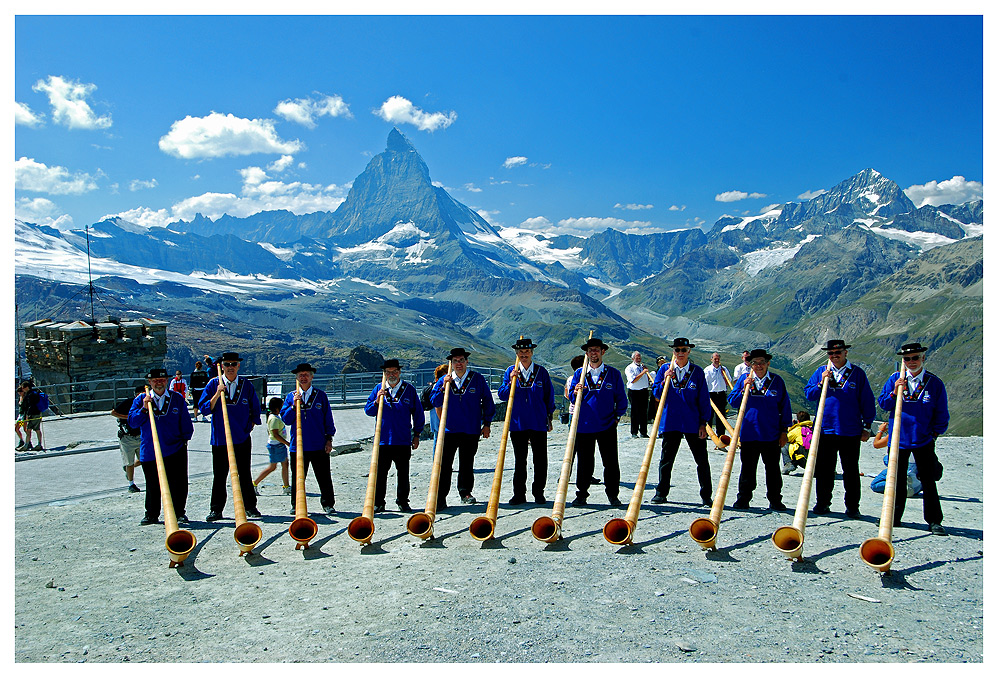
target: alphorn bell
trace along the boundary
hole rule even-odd
[[[156,463],[158,480],[162,502],[166,537],[165,542],[171,560],[169,567],[174,568],[180,565],[189,555],[197,544],[197,540],[194,534],[187,530],[179,528],[166,474],[152,403],[150,401],[147,405]],[[147,386],[146,395],[150,393]]]
[[[888,572],[894,558],[895,552],[891,542],[892,534],[901,432],[901,418],[904,393],[907,389],[907,379],[903,368],[899,373],[899,380],[905,382],[897,390],[894,414],[894,422],[891,433],[888,464],[878,536],[864,541],[860,547],[860,557],[866,564],[882,573]]]
[[[444,396],[442,404],[432,467],[428,490],[427,502],[425,511],[413,514],[407,521],[407,531],[414,536],[424,540],[433,536],[433,524],[435,519],[440,475],[441,471],[446,420],[449,402],[451,381],[445,379],[444,388]],[[452,362],[449,360],[447,374],[451,376]]]
[[[628,508],[624,518],[614,518],[607,522],[603,530],[603,534],[607,541],[616,545],[626,545],[631,543],[652,459],[654,454],[658,431],[666,400],[671,383],[672,376],[665,377],[662,395],[659,402],[654,420],[652,432],[650,436]],[[674,370],[675,364],[674,357],[669,368]]]
[[[698,543],[703,550],[716,550],[716,539],[734,461],[735,454],[748,402],[750,374],[744,383],[742,399],[732,437],[718,483],[718,487],[711,510],[708,518],[698,518],[690,525],[689,532],[694,541]]]
[[[792,525],[778,528],[772,535],[772,544],[788,559],[801,561],[806,521],[819,442],[832,365],[829,361],[822,376],[822,388],[812,429],[813,433],[798,500]]]
[[[369,479],[362,515],[355,518],[348,525],[347,532],[351,538],[365,545],[370,544],[375,528],[373,520],[375,496],[376,491],[379,459],[380,442],[384,404],[384,398],[386,391],[386,379],[383,375],[380,391],[371,461],[368,475]]]
[[[532,535],[537,539],[548,543],[552,543],[560,539],[565,506],[573,462],[575,442],[584,388],[580,388],[575,398],[575,405],[570,425],[564,458],[551,516],[542,516],[535,520],[531,528]],[[587,353],[582,366],[580,385],[587,376],[589,362]],[[593,331],[589,331],[589,339],[592,339]]]
[[[295,493],[295,518],[289,527],[289,535],[297,542],[295,550],[308,549],[310,541],[317,535],[318,527],[317,523],[308,516],[305,487],[304,451],[302,431],[301,402],[302,391],[296,378],[296,393],[299,397],[295,401],[296,423],[296,440]]]
[[[234,538],[239,548],[239,556],[242,557],[250,553],[262,537],[262,529],[257,525],[247,521],[237,465],[235,455],[227,409],[226,392],[224,388],[220,392],[220,398],[219,402],[221,406],[229,467],[235,520]],[[222,383],[222,368],[219,364],[218,369],[220,386]]]
[[[493,537],[496,522],[504,468],[505,456],[509,433],[515,392],[519,376],[520,360],[516,359],[510,381],[510,390],[494,475],[489,502],[487,507],[486,514],[473,520],[469,528],[470,533],[476,540],[485,541]]]

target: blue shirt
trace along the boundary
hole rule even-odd
[[[616,426],[618,421],[626,412],[628,404],[625,385],[620,371],[604,363],[602,375],[597,383],[592,383],[590,379],[582,377],[582,368],[577,369],[573,375],[569,388],[573,404],[575,400],[575,388],[580,381],[584,384],[581,408],[575,416],[579,416],[578,432],[587,433],[598,433]]]
[[[844,367],[851,370],[844,383],[839,384],[834,374],[830,375],[822,422],[822,433],[846,436],[858,436],[871,426],[876,414],[875,400],[866,373],[859,367],[850,363]],[[821,379],[825,366],[823,365],[816,369],[805,386],[805,396],[809,401],[816,402],[820,400],[821,386]]]
[[[249,438],[254,425],[261,425],[261,409],[259,399],[252,384],[244,377],[237,375],[235,397],[230,400],[226,394],[227,411],[233,445],[241,443]],[[216,406],[212,410],[211,399],[217,392],[219,377],[214,377],[206,385],[198,405],[199,411],[206,416],[211,415],[210,436],[210,444],[214,446],[226,446],[223,414],[220,408],[220,401],[216,401]]]
[[[489,385],[481,374],[468,369],[465,376],[459,393],[452,382],[444,432],[456,432],[479,436],[486,425],[490,424],[495,412],[495,406]],[[430,396],[431,404],[435,407],[442,407],[444,398],[444,377],[441,377],[435,384]]]
[[[400,445],[411,446],[414,436],[423,430],[425,423],[425,418],[419,396],[414,386],[404,380],[399,383],[395,398],[386,397],[383,404],[380,445]],[[376,417],[378,410],[378,395],[382,387],[379,383],[371,392],[364,409],[367,416]],[[392,393],[389,387],[388,394]]]
[[[745,413],[739,435],[740,440],[748,442],[758,441],[763,442],[777,441],[782,433],[786,432],[792,423],[792,417],[790,399],[784,382],[781,377],[770,371],[766,377],[768,382],[761,392],[750,391]],[[749,371],[738,378],[728,396],[728,403],[737,408],[741,405],[742,394],[747,380],[754,380],[754,371]]]
[[[304,452],[324,451],[326,443],[335,435],[335,428],[330,406],[326,393],[312,386],[307,400],[301,402],[302,438]],[[297,418],[294,400],[294,390],[286,395],[280,414],[281,419],[288,425],[291,432],[289,439],[291,452],[297,453]]]
[[[689,361],[682,382],[672,381],[663,408],[659,429],[659,433],[676,431],[693,434],[698,433],[700,426],[710,420],[711,412],[709,393],[703,369]],[[665,373],[670,368],[670,363],[664,363],[657,371],[652,391],[654,397],[659,400],[664,387]]]
[[[522,372],[516,386],[510,422],[510,431],[547,431],[555,409],[554,390],[550,377],[546,369],[536,363],[532,362],[531,366],[533,370],[530,382],[523,381]],[[515,366],[510,366],[505,372],[497,394],[500,401],[509,401],[512,373]]]
[[[184,398],[175,392],[167,391],[162,411],[156,413],[156,425],[161,451],[164,458],[185,449],[194,432],[193,424]],[[128,426],[140,429],[139,462],[155,461],[155,450],[148,410],[143,404],[144,394],[135,397],[128,412]]]
[[[943,382],[934,374],[924,370],[921,388],[915,393],[910,393],[902,400],[901,439],[899,444],[902,449],[911,449],[924,446],[932,442],[947,430],[949,419],[947,395]],[[899,375],[894,372],[884,385],[878,399],[878,405],[889,413],[888,430],[893,432],[895,401],[893,390]]]

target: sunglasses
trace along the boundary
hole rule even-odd
[[[688,348],[675,348],[674,351],[676,353],[688,353],[690,349]]]
[[[829,356],[837,356],[842,355],[843,351],[841,350],[836,350],[832,351],[828,351],[827,354]]]
[[[224,367],[235,367],[239,365],[239,362],[223,362],[222,365]]]
[[[905,362],[916,362],[921,360],[923,356],[917,355],[913,356],[903,356],[902,359]]]

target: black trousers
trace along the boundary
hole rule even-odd
[[[782,474],[780,446],[778,440],[771,441],[740,441],[741,451],[740,455],[741,467],[738,486],[737,501],[746,504],[750,502],[756,485],[757,467],[760,456],[764,464],[767,492],[767,497],[770,503],[782,503]]]
[[[379,449],[377,475],[375,495],[375,505],[385,505],[387,486],[387,478],[392,464],[394,464],[397,472],[397,480],[396,499],[397,503],[408,503],[410,491],[409,469],[411,454],[411,445],[381,445]]]
[[[671,474],[681,441],[685,439],[692,453],[697,466],[697,473],[700,489],[700,497],[704,503],[711,503],[713,495],[711,478],[707,450],[706,439],[700,439],[696,433],[684,433],[677,431],[669,431],[661,434],[662,442],[662,453],[659,465],[659,479],[656,494],[663,498],[667,498],[671,483]]]
[[[630,417],[630,430],[632,435],[640,434],[647,437],[649,389],[634,390],[628,389],[627,393],[631,408]]]
[[[726,416],[727,412],[727,394],[723,391],[718,392],[709,392],[710,399],[717,407],[720,412]],[[717,415],[711,407],[712,418],[711,421],[713,422],[715,433],[718,437],[727,433],[724,423]]]
[[[212,457],[213,479],[210,503],[210,511],[222,514],[227,498],[227,483],[229,479],[229,465],[226,445],[212,445]],[[257,504],[257,498],[253,485],[250,465],[251,451],[251,438],[233,446],[244,506],[247,511],[256,510]]]
[[[816,507],[830,507],[835,481],[836,463],[840,458],[843,472],[844,502],[846,510],[858,510],[861,496],[861,487],[859,466],[860,448],[860,436],[844,436],[822,433],[819,440],[815,470]]]
[[[335,500],[333,485],[330,472],[330,455],[323,449],[318,450],[305,450],[303,454],[304,478],[307,479],[309,466],[313,468],[315,478],[320,490],[320,503],[323,511],[334,508]],[[291,484],[292,488],[291,501],[291,507],[294,511],[296,506],[297,470],[297,450],[293,448],[290,454]]]
[[[183,449],[170,455],[163,457],[164,468],[175,512],[178,518],[186,513],[186,504],[188,493],[188,452],[185,444]],[[146,483],[145,516],[151,519],[157,519],[160,514],[162,502],[156,461],[141,462]]]
[[[619,467],[617,437],[617,429],[615,425],[603,431],[595,433],[587,433],[577,432],[575,442],[575,455],[577,459],[576,480],[577,496],[584,499],[589,495],[588,490],[591,484],[595,463],[595,448],[599,445],[600,456],[604,467],[604,483],[607,499],[616,499],[619,493],[620,471]]]
[[[534,474],[531,488],[532,494],[535,498],[543,497],[546,483],[547,471],[547,431],[525,430],[523,431],[510,431],[509,435],[512,443],[514,456],[513,491],[513,497],[526,497],[526,489],[528,446],[532,449]]]
[[[928,524],[941,524],[943,519],[940,501],[934,474],[938,464],[938,459],[935,453],[934,442],[918,448],[900,449],[899,452],[897,480],[895,490],[894,522],[900,522],[904,512],[907,498],[907,489],[906,470],[908,466],[910,457],[914,457],[918,470],[918,477],[922,484],[923,517]]]
[[[458,455],[459,465],[457,483],[459,495],[463,497],[471,494],[474,483],[474,458],[478,449],[480,434],[471,434],[455,432],[446,432],[443,445],[441,468],[438,489],[438,505],[445,499],[450,489],[454,458]]]

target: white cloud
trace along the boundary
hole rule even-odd
[[[809,190],[797,196],[798,199],[805,201],[810,200],[826,193],[827,193],[827,189],[819,189],[814,191]]]
[[[466,183],[463,187],[464,190],[475,193],[482,192],[483,189],[477,187],[472,183]]]
[[[110,219],[116,217],[120,217],[125,220],[130,222],[147,228],[156,227],[164,227],[176,220],[167,209],[154,210],[144,207],[140,207],[116,214],[103,216],[99,221]]]
[[[686,205],[679,206],[675,205],[671,205],[669,208],[669,211],[683,211],[686,209]]]
[[[457,118],[456,112],[452,111],[446,114],[441,112],[431,113],[425,112],[413,105],[411,101],[401,96],[395,95],[386,100],[374,113],[386,121],[396,124],[403,123],[412,124],[422,131],[433,131],[450,126]]]
[[[274,172],[282,172],[288,168],[293,163],[294,159],[292,155],[282,155],[279,159],[274,161],[267,166],[267,169]],[[304,166],[303,162],[300,166]]]
[[[939,182],[931,181],[923,185],[913,185],[903,191],[918,208],[927,205],[937,206],[947,204],[959,205],[966,202],[983,198],[983,183],[976,181],[967,181],[964,176],[956,175],[950,179]]]
[[[501,212],[498,210],[493,210],[479,209],[475,212],[484,219],[491,225],[498,228],[502,225],[493,218]]]
[[[755,199],[767,197],[766,194],[754,192],[752,193],[743,192],[743,191],[734,190],[720,193],[715,196],[715,201],[722,202],[733,202],[748,199]]]
[[[525,219],[519,226],[524,229],[538,233],[545,233],[552,232],[553,224],[550,220],[542,216]]]
[[[129,184],[129,190],[134,192],[139,190],[155,188],[158,184],[157,180],[154,178],[149,180],[132,180]]]
[[[39,80],[33,87],[34,91],[46,93],[52,108],[52,120],[71,129],[103,129],[112,126],[111,115],[98,116],[92,109],[86,99],[97,88],[94,84],[78,82],[58,76],[49,76],[47,80]]]
[[[651,226],[651,222],[643,221],[628,221],[616,218],[583,217],[579,218],[560,219],[557,224],[557,232],[583,236],[587,236],[597,232],[601,232],[609,228],[613,228],[618,231],[631,232],[638,230],[646,229]]]
[[[626,204],[616,203],[613,208],[619,209],[634,210],[634,211],[641,210],[651,209],[655,206],[651,204],[640,204],[630,203]]]
[[[529,158],[522,156],[513,156],[511,157],[507,157],[503,164],[506,169],[509,169],[526,164]]]
[[[28,198],[22,197],[17,200],[15,204],[15,217],[24,221],[38,224],[48,220],[60,213],[58,206],[53,202],[45,198]]]
[[[317,126],[316,118],[324,116],[335,117],[353,117],[348,106],[339,95],[327,96],[321,94],[319,99],[307,98],[281,101],[274,109],[274,113],[288,120],[302,125],[313,130]]]
[[[267,119],[248,119],[212,112],[207,116],[198,118],[190,116],[173,123],[169,132],[158,141],[160,150],[175,157],[187,159],[245,155],[260,153],[293,154],[303,149],[304,145],[298,140],[286,141],[279,138],[274,128],[274,121]]]
[[[74,194],[79,195],[98,188],[95,178],[83,172],[70,173],[67,168],[59,166],[50,167],[33,159],[22,157],[15,162],[15,189],[54,194]]]
[[[14,101],[15,125],[23,125],[29,127],[37,127],[43,124],[43,118],[39,115],[34,113],[27,105]]]
[[[771,211],[781,207],[781,203],[776,203],[765,206],[758,211],[759,214],[764,214]]]

